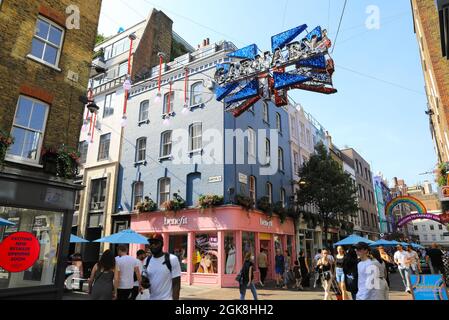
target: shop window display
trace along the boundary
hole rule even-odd
[[[171,235],[169,239],[169,252],[174,255],[178,257],[181,267],[181,271],[183,272],[187,272],[187,252],[188,236],[186,235]]]
[[[218,234],[197,234],[195,238],[194,268],[194,272],[198,273],[213,274],[218,273]]]
[[[225,234],[225,247],[226,259],[225,274],[235,274],[237,273],[235,269],[236,257],[236,249],[235,238],[234,233],[230,232]]]
[[[243,232],[242,235],[242,260],[243,262],[246,254],[246,253],[251,252],[253,257],[254,255],[255,257],[255,233]]]
[[[280,250],[282,254],[283,252],[283,248],[282,244],[281,237],[277,235],[274,236],[275,250],[277,250],[275,251]]]
[[[58,252],[63,221],[63,213],[35,210],[5,207],[0,207],[0,217],[15,223],[16,225],[9,227],[0,227],[0,242],[12,234],[18,232],[28,232],[34,235],[38,239],[40,246],[40,250],[39,257],[35,264],[26,271],[18,273],[11,273],[0,268],[0,289],[16,288],[49,285],[53,285],[55,282]]]

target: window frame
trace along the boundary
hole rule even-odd
[[[140,103],[139,112],[139,124],[145,123],[149,123],[149,111],[150,105],[149,100],[145,100]],[[146,119],[143,119],[142,116],[142,107],[146,104],[147,104],[147,108],[146,112],[147,114]]]
[[[270,117],[269,116],[269,104],[265,101],[263,101],[263,109],[262,113],[263,117],[263,121],[268,124],[269,124]]]
[[[105,97],[103,109],[103,119],[110,117],[114,115],[114,107],[111,108],[110,106],[113,105],[114,99],[116,95],[116,92],[112,92],[105,95]],[[109,103],[109,107],[106,106],[108,101],[108,99],[110,96]],[[110,111],[106,112],[107,108],[108,110],[112,110],[112,112]]]
[[[172,91],[165,94],[164,93],[163,100],[163,107],[162,114],[163,116],[168,115],[174,112],[174,105],[175,93],[176,92]],[[170,98],[170,108],[171,109],[167,110],[168,97],[169,95],[173,96]]]
[[[171,200],[170,199],[171,181],[171,179],[167,177],[163,177],[165,178],[160,178],[158,181],[158,203],[160,207],[165,201]],[[168,181],[168,191],[164,191],[164,195],[167,195],[168,197],[166,200],[162,201],[161,201],[162,199],[161,194],[162,196],[161,187],[163,181]],[[163,186],[167,186],[167,184],[166,184]]]
[[[136,140],[136,149],[135,162],[138,163],[146,162],[146,158],[147,142],[147,137],[141,137]],[[145,146],[143,149],[142,146],[140,144],[142,141],[145,141]],[[144,154],[143,159],[140,159],[140,156],[142,151],[144,151],[143,156]]]
[[[271,183],[269,182],[267,182],[266,185],[266,196],[268,197],[270,205],[271,204],[273,204],[273,187]]]
[[[280,146],[278,149],[278,170],[282,172],[284,172],[285,168],[284,157],[284,151]]]
[[[257,155],[257,139],[256,132],[252,127],[248,127],[248,157],[251,159],[256,159]]]
[[[160,158],[162,159],[171,157],[172,153],[173,140],[172,137],[172,130],[168,130],[161,133],[161,142],[160,147],[161,145],[160,152]],[[168,143],[164,143],[164,138],[166,134],[170,134],[170,138]],[[168,154],[164,154],[164,147],[169,145],[170,146],[169,148],[170,152]]]
[[[143,202],[144,196],[144,182],[142,181],[135,181],[133,185],[133,208],[135,208],[138,203]],[[141,186],[141,194],[142,195],[137,195],[136,187],[138,186]],[[141,200],[142,201],[136,201],[136,198],[139,196],[140,196]]]
[[[49,45],[52,47],[57,49],[57,52],[55,64],[46,61],[42,58],[40,58],[32,54],[32,43],[30,53],[26,56],[29,58],[50,67],[56,69],[60,72],[59,65],[63,46],[65,38],[66,31],[64,27],[49,19],[41,15],[37,16],[34,32],[32,39],[34,40],[35,38],[39,41],[44,43],[44,49],[42,53],[43,55],[46,51],[46,47]],[[42,38],[36,34],[38,19],[50,25],[49,32],[50,34],[50,28],[53,27],[61,31],[61,39],[59,45],[57,46],[48,40]],[[47,37],[50,35],[48,33]]]
[[[283,133],[282,128],[282,120],[281,116],[277,111],[276,113],[276,129],[277,129],[279,134],[282,134]]]
[[[202,90],[201,90],[195,94],[195,89],[198,87],[202,87],[204,88],[203,84],[200,80],[200,82],[196,82],[190,86],[190,107],[192,107],[200,105],[204,103],[203,99],[203,95]],[[195,98],[197,97],[200,96],[201,102],[197,103],[195,102]]]
[[[89,143],[87,140],[83,140],[78,143],[78,151],[80,154],[80,164],[83,165],[87,163],[87,159]],[[88,146],[86,147],[85,158],[83,162],[83,153],[81,147],[83,146]]]
[[[189,153],[191,153],[198,152],[203,150],[203,129],[202,122],[193,122],[189,127]],[[202,134],[195,136],[193,136],[195,126],[196,127],[200,126],[200,133]],[[200,139],[200,148],[193,148],[195,139]]]
[[[26,131],[39,132],[41,135],[36,153],[36,160],[29,159],[23,158],[25,157],[9,154],[7,150],[7,152],[5,156],[5,160],[12,162],[41,167],[40,163],[42,150],[47,124],[50,108],[49,104],[38,99],[32,98],[28,96],[24,95],[19,95],[17,102],[10,133],[11,135],[15,127]],[[18,109],[21,98],[24,98],[32,102],[32,110],[30,113],[30,117],[29,121],[31,120],[32,112],[34,109],[34,104],[37,103],[45,106],[45,114],[43,122],[41,131],[36,130],[29,127],[25,127],[20,125],[16,125],[15,123]],[[22,154],[23,152],[23,144],[22,146]]]
[[[257,179],[256,177],[251,175],[249,178],[249,188],[248,186],[249,192],[249,196],[254,202],[255,204],[257,201]]]
[[[110,149],[111,137],[112,137],[111,133],[108,133],[101,135],[99,141],[99,145],[97,161],[99,162],[101,161],[105,161],[109,160],[110,156]],[[102,146],[102,142],[101,138],[108,136],[109,136],[109,141],[107,151],[107,156],[105,157],[100,158],[101,150]]]
[[[280,191],[280,201],[282,204],[283,208],[286,208],[286,192],[284,188],[281,188]]]

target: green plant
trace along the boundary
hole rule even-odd
[[[223,196],[215,195],[200,195],[198,203],[200,208],[204,209],[213,207],[223,205],[224,201],[224,197]]]
[[[448,185],[447,184],[447,177],[449,170],[449,163],[447,162],[445,163],[443,163],[439,164],[437,172],[437,182],[440,187]]]
[[[144,200],[145,201],[139,202],[136,206],[136,211],[137,209],[139,213],[149,212],[153,212],[157,210],[157,203],[147,196],[146,196]]]
[[[287,217],[287,210],[284,205],[283,202],[280,201],[276,203],[273,208],[273,212],[278,215],[282,224],[284,223]]]
[[[260,198],[257,203],[257,208],[265,213],[269,216],[271,217],[273,213],[273,206],[270,201],[270,200],[267,196],[263,196],[265,197]]]
[[[179,197],[179,193],[175,193],[174,195],[174,199],[172,200],[165,201],[161,206],[165,211],[172,211],[177,212],[186,208],[187,206],[185,201],[180,195]]]
[[[253,209],[255,204],[253,199],[244,195],[239,194],[237,195],[236,196],[236,203],[241,206],[248,211],[252,209]]]
[[[80,153],[75,149],[65,145],[62,145],[57,152],[57,164],[56,168],[57,174],[60,177],[68,179],[72,179],[78,175],[79,171],[78,167],[79,163]]]
[[[7,133],[3,132],[5,131],[0,130],[0,165],[2,165],[4,161],[6,154],[7,150],[10,146],[10,145],[14,143],[14,138],[9,135],[11,134]]]

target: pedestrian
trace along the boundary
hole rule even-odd
[[[89,284],[89,292],[91,300],[113,300],[117,299],[117,295],[119,279],[119,269],[116,264],[112,251],[106,250],[102,255],[100,259],[94,266],[91,272],[91,275],[88,282]]]
[[[388,275],[387,265],[384,260],[383,260],[379,251],[377,250],[373,250],[372,255],[377,261],[379,264],[378,269],[379,267],[379,285],[375,287],[377,295],[377,299],[375,300],[389,300],[389,286],[386,280],[386,279]]]
[[[442,250],[439,249],[437,244],[433,243],[431,246],[431,249],[428,250],[426,260],[428,264],[430,260],[430,266],[432,274],[444,274],[443,254]]]
[[[385,300],[385,286],[387,286],[382,267],[378,261],[370,254],[370,249],[367,243],[359,242],[355,247],[360,261],[357,266],[358,270],[358,292],[356,298],[358,300]]]
[[[284,270],[285,268],[285,261],[284,255],[281,254],[281,250],[279,249],[276,250],[275,263],[276,285],[277,289],[278,288],[282,287]]]
[[[118,255],[115,259],[118,267],[120,271],[118,291],[117,300],[130,300],[131,296],[134,285],[134,278],[138,282],[139,290],[141,292],[141,272],[139,268],[140,262],[135,258],[128,255],[128,251],[127,247],[123,245],[119,245],[117,248]]]
[[[343,271],[345,275],[345,285],[347,289],[351,294],[353,300],[356,300],[356,296],[358,291],[358,266],[359,260],[355,248],[351,247],[345,256],[343,263]]]
[[[268,266],[268,259],[265,249],[261,249],[261,251],[258,257],[258,267],[260,271],[260,280],[259,282],[262,287],[264,287],[267,274]]]
[[[317,265],[322,256],[322,250],[320,249],[319,248],[316,254],[313,259],[313,267],[315,274],[314,284],[313,287],[316,288],[319,281],[321,281],[321,276],[319,271],[320,271]]]
[[[254,265],[252,261],[253,257],[251,252],[249,252],[245,254],[245,258],[243,266],[241,272],[241,279],[239,287],[240,291],[240,300],[245,300],[246,292],[248,288],[251,290],[254,300],[258,300],[256,288],[253,282],[254,278]]]
[[[81,280],[84,276],[84,269],[82,255],[79,253],[74,253],[71,258],[71,263],[79,273],[79,278],[81,278]]]
[[[147,257],[146,252],[143,250],[138,250],[136,254],[136,257],[139,263],[138,265],[139,269],[139,272],[142,276],[143,268],[144,264]],[[130,300],[136,300],[136,298],[138,295],[140,291],[140,286],[135,273],[134,275],[134,287],[133,287]]]
[[[345,256],[345,252],[343,247],[342,246],[338,246],[337,251],[337,253],[335,261],[335,266],[336,280],[340,289],[342,293],[342,299],[345,300],[349,300],[347,294],[345,280],[345,276],[343,268]]]
[[[172,254],[166,253],[163,252],[163,246],[164,240],[162,234],[154,234],[149,240],[150,248],[152,256],[147,259],[147,263],[144,269],[145,274],[149,281],[150,287],[150,300],[179,300],[181,287],[181,268],[178,257]]]
[[[381,247],[378,247],[378,250],[382,260],[384,261],[386,268],[386,280],[389,287],[390,285],[390,277],[389,279],[390,270],[394,265],[393,260],[390,255],[386,252],[384,247],[383,246],[379,246]]]
[[[329,252],[327,249],[323,249],[321,253],[321,257],[318,261],[317,266],[319,270],[320,275],[322,284],[325,291],[324,300],[331,300],[331,296],[332,282],[334,279],[333,275],[334,273],[334,267],[332,261],[329,257]]]
[[[301,287],[306,288],[310,287],[310,272],[307,259],[305,255],[304,251],[300,251],[298,255],[298,260],[300,268],[301,276]]]
[[[284,284],[283,289],[288,289],[288,284],[290,279],[290,275],[292,267],[291,264],[291,260],[290,253],[286,250],[284,254],[284,271],[283,276]]]
[[[410,264],[411,272],[417,275],[418,275],[421,273],[422,273],[419,256],[417,252],[413,250],[411,246],[408,246],[407,251],[409,253],[410,257]]]
[[[394,261],[397,266],[402,279],[404,285],[406,289],[405,290],[406,292],[411,294],[410,267],[410,261],[411,263],[410,255],[407,251],[403,250],[403,249],[402,245],[398,245],[397,250],[394,255]]]
[[[294,288],[299,290],[303,290],[302,281],[302,276],[300,266],[298,261],[296,260],[294,263],[293,272],[295,280],[295,284]]]

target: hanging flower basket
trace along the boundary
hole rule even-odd
[[[242,195],[237,195],[235,201],[236,199],[236,204],[242,206],[245,210],[249,211],[253,209],[254,207],[254,202],[252,198]]]
[[[57,149],[52,147],[48,148],[44,148],[42,157],[42,161],[44,168],[44,172],[66,179],[74,179],[79,173],[79,163],[80,153],[76,150],[67,146],[63,145]]]
[[[137,213],[145,213],[157,211],[157,205],[152,199],[147,196],[144,201],[138,203],[135,208],[137,211]]]
[[[174,199],[172,200],[165,201],[161,206],[164,211],[169,212],[174,212],[175,214],[179,211],[185,209],[186,209],[187,206],[185,200],[177,194],[174,194]]]
[[[257,204],[257,208],[265,213],[270,217],[272,217],[273,213],[273,206],[270,202],[269,198],[265,196],[265,197],[260,198]]]
[[[198,204],[201,209],[214,208],[214,207],[223,205],[224,201],[224,197],[223,196],[215,195],[201,195],[199,198]]]

